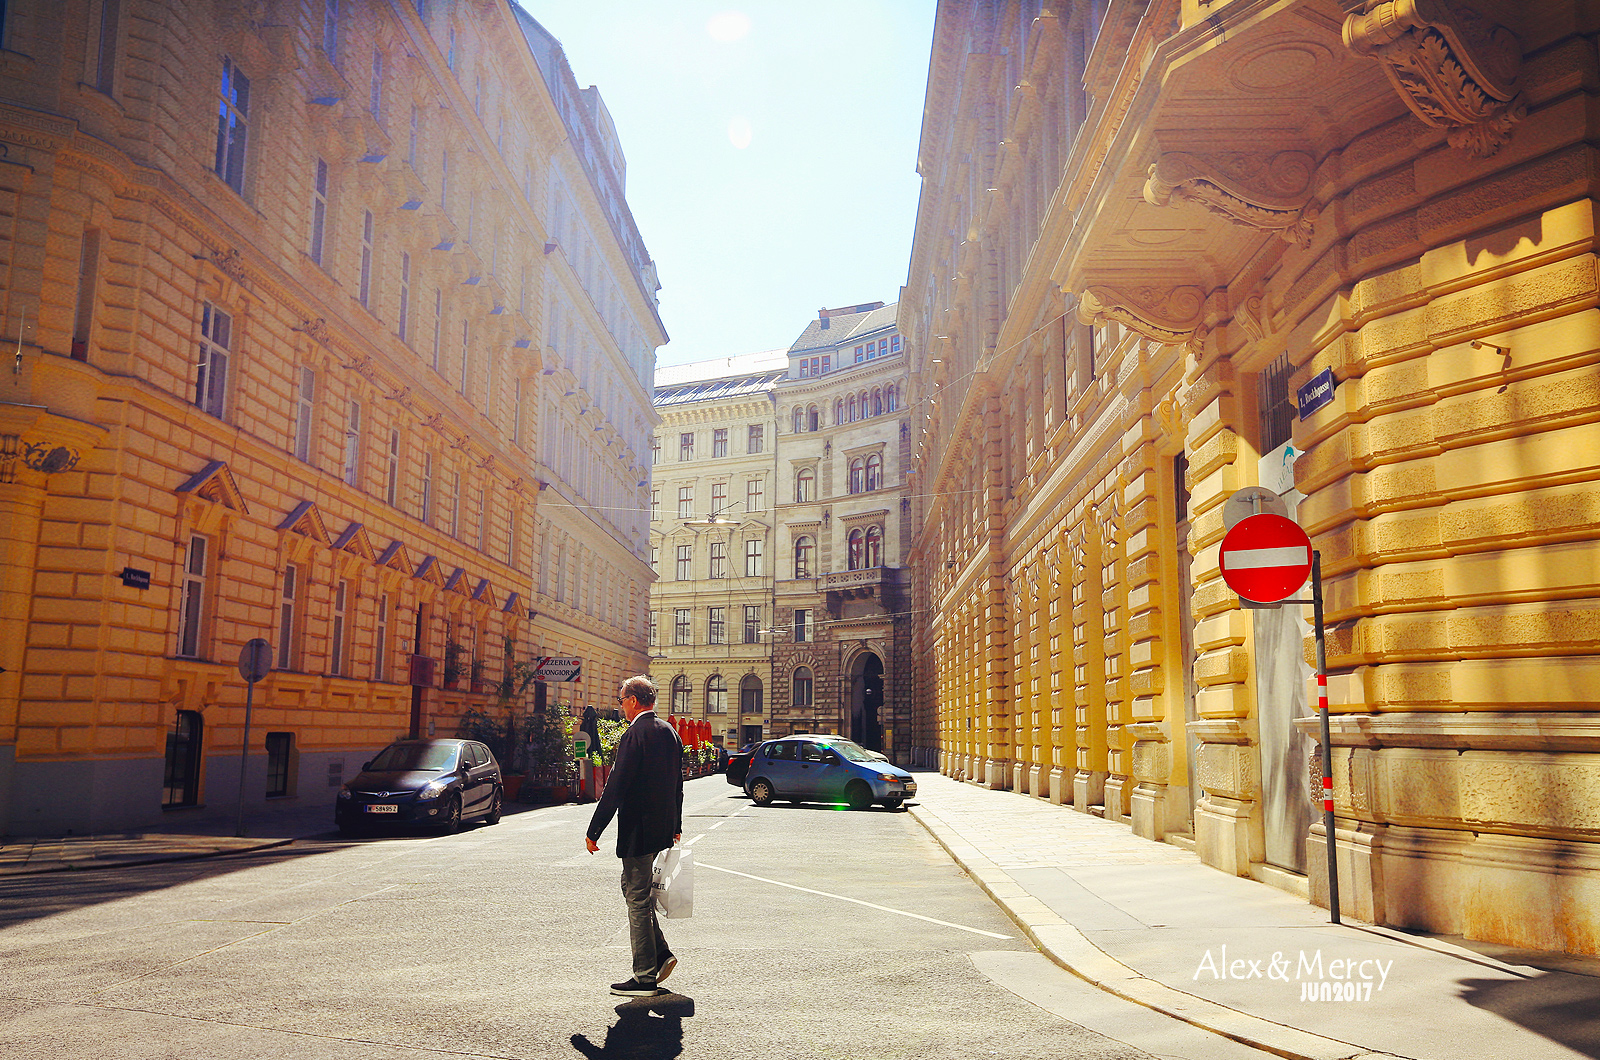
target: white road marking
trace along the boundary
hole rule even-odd
[[[994,939],[1009,940],[1012,936],[986,931],[868,902],[858,899],[795,885],[697,861],[695,867],[709,869],[803,892],[831,898],[894,914],[938,925],[953,928]]]

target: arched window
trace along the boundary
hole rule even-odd
[[[802,666],[793,671],[791,686],[791,709],[806,712],[810,710],[813,700],[813,680],[812,673],[808,667]]]
[[[897,410],[899,406],[898,385],[891,385],[886,392],[886,410],[891,413]]]
[[[715,674],[708,678],[706,686],[706,714],[725,714],[727,710],[727,688],[723,677],[719,674]]]
[[[845,407],[842,399],[836,399],[834,406],[833,422],[837,425],[845,422]]]
[[[852,571],[863,569],[864,537],[863,531],[858,528],[850,531],[848,538],[848,569]]]
[[[858,406],[856,394],[850,394],[848,401],[848,420],[854,422],[858,417]]]
[[[883,414],[883,395],[880,389],[875,388],[872,393],[872,405],[873,409],[872,414],[875,416]]]
[[[740,685],[740,714],[759,714],[763,712],[763,687],[761,679],[752,673],[742,679]]]
[[[859,394],[860,416],[863,419],[868,418],[869,414],[869,394],[864,390]]]
[[[882,488],[882,458],[880,454],[872,454],[865,461],[865,490],[870,491]]]
[[[813,470],[809,468],[802,468],[797,472],[795,486],[795,499],[798,504],[815,500],[815,476]]]
[[[817,406],[811,404],[807,411],[807,429],[810,431],[815,431],[819,429],[820,421],[820,414]]]
[[[803,429],[803,409],[797,406],[793,411],[793,433],[801,433]]]
[[[875,525],[869,527],[866,533],[865,568],[875,568],[882,565],[882,535],[881,528]]]
[[[671,712],[681,714],[687,714],[689,707],[690,685],[689,679],[681,674],[673,678],[671,689]]]
[[[864,465],[862,460],[858,458],[850,461],[849,468],[848,492],[853,494],[862,492],[864,480]]]
[[[798,579],[812,577],[814,550],[814,539],[809,536],[801,536],[796,540],[794,548],[794,577]]]

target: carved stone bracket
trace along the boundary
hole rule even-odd
[[[1273,232],[1303,248],[1309,247],[1318,210],[1310,201],[1310,188],[1316,160],[1306,151],[1287,150],[1274,153],[1229,152],[1209,154],[1177,152],[1163,153],[1149,169],[1143,197],[1154,206],[1167,206],[1173,198],[1195,203],[1237,225]]]
[[[1113,321],[1122,323],[1143,336],[1165,344],[1181,344],[1190,341],[1201,323],[1205,300],[1204,292],[1198,286],[1126,286],[1103,284],[1092,284],[1079,294],[1077,317],[1081,323],[1092,325]]]
[[[1377,59],[1407,106],[1426,124],[1446,130],[1450,145],[1482,159],[1495,154],[1510,138],[1511,129],[1527,112],[1515,85],[1521,63],[1521,44],[1509,29],[1452,0],[1365,0],[1363,11],[1348,16],[1343,27],[1344,42],[1355,53]]]

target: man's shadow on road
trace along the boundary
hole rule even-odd
[[[603,1044],[596,1046],[586,1035],[576,1034],[569,1039],[576,1050],[591,1060],[671,1060],[681,1055],[683,1043],[683,1018],[694,1014],[694,1000],[682,995],[668,993],[649,998],[642,998],[619,1005],[615,1008],[618,1018],[608,1029]]]

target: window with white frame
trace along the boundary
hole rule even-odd
[[[744,605],[743,640],[745,644],[754,644],[759,643],[762,622],[761,605]]]
[[[423,457],[422,473],[420,485],[420,520],[426,525],[432,525],[434,515],[433,504],[434,480],[434,460],[432,452],[424,452]]]
[[[676,608],[675,613],[675,645],[683,646],[691,643],[691,621],[689,608]]]
[[[335,585],[331,619],[330,642],[330,672],[335,675],[344,675],[347,656],[347,637],[348,633],[347,608],[349,601],[349,582],[340,578]]]
[[[649,611],[647,618],[647,646],[658,646],[658,616],[656,611]]]
[[[812,577],[815,547],[815,542],[813,538],[807,535],[802,535],[796,539],[794,547],[794,578],[799,579]]]
[[[436,373],[440,371],[442,347],[443,306],[442,289],[436,289],[436,296],[433,311],[432,328],[431,367]]]
[[[359,401],[351,400],[348,407],[344,452],[343,479],[348,485],[359,488],[361,471],[362,407]]]
[[[801,666],[794,670],[791,681],[791,709],[803,712],[811,708],[813,701],[813,677],[810,668]]]
[[[764,543],[759,537],[746,540],[745,571],[745,577],[762,577],[764,572],[763,552],[764,548]]]
[[[232,346],[232,316],[208,302],[203,304],[195,405],[214,417],[225,418]]]
[[[728,429],[713,429],[712,452],[712,458],[720,458],[728,456]]]
[[[286,564],[282,580],[277,628],[277,652],[276,669],[291,670],[297,657],[297,640],[298,630],[297,613],[299,598],[300,568],[294,564]]]
[[[410,339],[411,262],[409,252],[401,252],[397,335],[402,343],[409,345]]]
[[[674,678],[671,688],[671,710],[675,713],[686,714],[689,708],[690,688],[690,683],[687,677],[683,675],[679,675]]]
[[[715,518],[728,508],[728,482],[712,482],[711,489],[711,499],[710,516]]]
[[[865,475],[864,486],[865,490],[870,491],[881,489],[883,485],[883,459],[881,455],[874,453],[867,457],[865,463]]]
[[[391,610],[391,600],[389,594],[379,594],[376,603],[376,620],[374,634],[373,657],[373,679],[379,681],[388,681],[388,660],[390,644],[389,637]]]
[[[401,437],[398,428],[391,428],[389,433],[385,482],[385,502],[392,507],[398,506],[401,457]]]
[[[712,541],[709,548],[710,558],[708,576],[712,579],[722,579],[727,577],[727,560],[726,551],[727,547],[725,542]]]
[[[747,454],[758,454],[764,452],[764,425],[758,424],[752,424],[747,427]]]
[[[358,301],[366,308],[371,309],[371,295],[374,243],[374,218],[370,209],[363,212],[363,223],[360,250],[360,261],[358,291]]]
[[[686,581],[691,579],[692,546],[687,544],[676,545],[675,579],[679,581]]]
[[[688,519],[693,517],[693,486],[680,486],[678,493],[678,506],[677,511],[679,519]]]
[[[747,513],[764,511],[764,484],[761,478],[752,478],[747,483],[747,492],[746,509]]]
[[[200,534],[191,534],[184,562],[180,603],[177,655],[187,658],[200,658],[206,643],[203,637],[209,566],[209,540]]]
[[[313,262],[320,266],[324,265],[324,255],[328,205],[328,166],[324,159],[318,158],[315,166],[311,223],[311,235],[308,253]]]
[[[220,91],[214,172],[233,190],[241,196],[244,192],[246,159],[249,137],[250,79],[240,72],[229,57],[224,57]]]
[[[720,645],[726,643],[726,608],[720,606],[708,607],[707,644]]]
[[[795,482],[795,502],[800,503],[815,501],[815,472],[810,468],[802,468],[797,472]]]
[[[725,714],[727,710],[727,689],[725,680],[721,674],[714,674],[708,678],[706,688],[706,714]]]
[[[658,521],[660,518],[660,487],[653,487],[650,491],[650,508],[649,517],[651,521]]]
[[[680,451],[679,462],[689,461],[693,459],[694,451],[694,436],[693,432],[684,432],[680,434]]]
[[[793,609],[793,641],[797,643],[811,641],[813,637],[811,614],[811,609]]]
[[[294,434],[294,453],[297,459],[306,462],[311,460],[316,393],[316,373],[309,367],[302,366],[298,369],[297,376]]]

